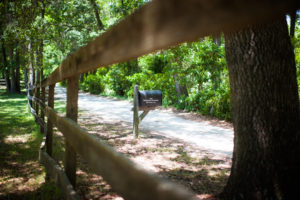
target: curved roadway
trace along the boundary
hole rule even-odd
[[[217,153],[221,153],[230,156],[232,155],[233,145],[233,130],[228,128],[222,128],[210,125],[206,122],[198,122],[182,118],[175,115],[172,112],[163,110],[153,110],[144,118],[140,125],[140,128],[159,132],[161,135],[174,137],[190,143],[196,144],[201,148]],[[80,110],[86,110],[100,116],[104,122],[109,122],[124,121],[132,124],[133,120],[133,114],[131,110],[133,104],[126,101],[112,100],[112,99],[80,92],[78,104]],[[66,89],[61,87],[55,87],[55,97],[64,100],[66,99]]]

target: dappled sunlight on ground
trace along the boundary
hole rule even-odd
[[[0,199],[28,200],[37,199],[48,199],[59,200],[60,198],[56,188],[51,184],[45,183],[45,170],[39,162],[38,157],[39,148],[42,140],[42,134],[39,133],[39,128],[34,121],[34,119],[28,111],[27,104],[27,100],[24,95],[16,94],[8,94],[0,90],[0,172]]]
[[[26,134],[24,135],[10,135],[4,138],[4,143],[9,144],[22,143],[26,143],[31,137],[30,135]]]
[[[117,151],[122,153],[129,157],[132,161],[146,170],[151,171],[163,178],[181,185],[197,194],[195,198],[205,200],[213,200],[215,196],[221,191],[225,184],[229,175],[231,161],[230,157],[223,154],[213,153],[207,150],[203,150],[196,145],[190,144],[179,139],[163,136],[156,132],[141,129],[140,137],[136,140],[133,139],[131,124],[124,122],[106,123],[98,116],[87,112],[81,112],[78,121],[79,125],[95,136],[99,139],[114,147]],[[78,192],[83,199],[96,198],[100,197],[104,199],[116,199],[121,198],[113,193],[109,185],[103,181],[101,177],[94,174],[86,167],[82,158],[79,158],[80,162],[80,169],[77,173],[80,178],[78,178]]]
[[[121,121],[120,120],[108,122],[98,115],[80,110],[78,123],[92,135],[111,146],[131,159],[135,164],[148,171],[150,171],[162,178],[181,185],[194,193],[196,198],[204,200],[213,200],[215,196],[222,190],[228,178],[231,161],[230,156],[201,148],[197,144],[188,142],[182,139],[173,137],[169,135],[163,135],[159,132],[141,127],[139,139],[133,140],[132,127],[131,122]],[[26,102],[25,98],[14,97],[9,103],[11,105],[0,111],[1,118],[0,123],[0,127],[5,134],[0,134],[0,151],[1,155],[0,170],[0,199],[60,199],[58,191],[52,186],[45,182],[45,171],[38,161],[38,152],[42,137],[31,116],[17,111],[24,108]],[[96,175],[87,165],[83,158],[78,156],[77,185],[76,186],[79,196],[83,199],[124,200],[114,192],[112,187],[103,180],[101,176]],[[55,128],[55,132],[53,138],[53,156],[62,168],[64,168],[64,155],[65,147],[63,135]],[[58,104],[57,109],[63,115],[65,111],[65,104]],[[186,131],[192,127],[185,127]]]
[[[182,140],[188,143],[192,143],[203,149],[204,149],[218,153],[222,153],[231,156],[233,149],[233,130],[230,124],[220,120],[212,119],[194,114],[191,114],[175,112],[170,109],[158,109],[149,112],[149,113],[141,123],[139,126],[145,130],[159,132],[159,134],[164,136]],[[117,100],[103,97],[82,92],[79,92],[79,110],[86,110],[95,115],[95,117],[101,117],[101,123],[109,124],[120,123],[125,123],[131,125],[133,120],[132,105],[129,101],[123,100]],[[55,87],[55,95],[57,99],[63,99],[65,102],[66,96],[66,89],[61,87]]]
[[[132,128],[131,124],[124,122],[119,122],[109,123],[105,122],[98,116],[85,111],[81,111],[78,120],[79,125],[100,140],[114,147],[119,152],[123,153],[135,163],[145,170],[150,171],[165,179],[181,185],[195,193],[195,198],[205,200],[215,200],[214,196],[220,192],[224,186],[229,175],[231,161],[230,157],[223,154],[219,154],[204,150],[195,145],[188,143],[176,138],[163,136],[156,132],[140,129],[140,137],[136,140],[133,139]],[[92,199],[121,200],[123,198],[114,193],[112,188],[103,180],[101,176],[96,175],[87,165],[83,158],[78,155],[77,186],[77,192],[82,199]],[[54,156],[63,168],[64,152],[64,140],[62,134],[56,130],[54,136]]]

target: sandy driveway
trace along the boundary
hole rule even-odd
[[[148,130],[158,132],[162,135],[176,138],[184,140],[186,142],[195,144],[201,148],[217,153],[225,154],[231,157],[233,148],[233,130],[230,128],[223,128],[210,125],[209,122],[200,122],[189,120],[179,117],[168,110],[155,110],[149,112],[140,125],[141,130],[145,129]],[[132,106],[132,103],[122,100],[121,101],[80,92],[79,95],[79,109],[83,110],[87,110],[100,117],[103,118],[104,122],[115,122],[122,121],[133,124],[133,114],[131,110]],[[66,89],[61,87],[55,87],[55,98],[66,100]]]

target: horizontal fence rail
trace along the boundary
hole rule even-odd
[[[41,163],[45,166],[47,172],[47,176],[50,176],[56,183],[58,185],[62,188],[63,194],[66,199],[71,200],[78,200],[80,199],[77,194],[63,170],[50,155],[46,152],[45,153],[46,141],[46,137],[44,136],[43,140],[40,147],[39,155],[39,159]]]
[[[46,107],[46,114],[49,120],[62,132],[64,136],[71,144],[81,156],[97,174],[101,175],[112,187],[115,191],[127,199],[160,200],[185,200],[192,199],[192,195],[181,188],[173,185],[173,184],[162,181],[141,169],[135,165],[121,154],[115,151],[114,149],[98,140],[81,128],[73,121],[67,118],[59,116],[52,108]]]
[[[61,81],[70,77],[96,69],[100,67],[129,60],[157,50],[166,48],[187,41],[192,41],[204,36],[216,33],[222,32],[234,31],[240,28],[253,24],[261,23],[285,14],[289,11],[294,10],[300,7],[300,0],[286,0],[282,1],[278,0],[225,0],[153,0],[133,14],[113,27],[79,50],[66,58],[61,64],[47,79],[43,81],[42,85],[47,86]]]
[[[76,170],[76,152],[80,155],[97,174],[102,176],[112,187],[115,191],[126,199],[186,200],[193,199],[193,195],[177,185],[168,183],[141,169],[126,158],[78,126],[76,122],[77,118],[78,82],[76,83],[79,74],[94,70],[100,67],[129,60],[157,50],[164,49],[183,42],[196,40],[201,37],[218,33],[238,30],[252,24],[263,23],[281,16],[290,11],[294,11],[300,7],[300,0],[294,0],[277,1],[266,0],[153,0],[119,23],[65,59],[58,68],[40,83],[27,88],[28,105],[37,122],[42,126],[41,131],[46,133],[40,149],[40,161],[46,166],[47,176],[51,176],[62,189],[66,199],[79,199],[74,189],[76,181],[73,175]],[[66,154],[68,154],[65,168],[71,167],[70,170],[65,169],[66,174],[52,158],[52,144],[53,124],[63,133],[66,140]],[[67,107],[67,117],[61,117],[54,110],[54,88],[56,83],[68,78]],[[49,85],[48,107],[45,102],[46,89]],[[44,120],[44,113],[47,117],[47,127]],[[41,114],[39,118],[39,109]]]

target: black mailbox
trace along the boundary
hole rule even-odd
[[[144,91],[138,91],[138,105],[140,110],[147,109],[153,109],[157,106],[161,106],[162,104],[162,94],[160,90],[146,90]]]

